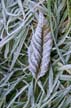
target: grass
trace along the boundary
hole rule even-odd
[[[71,0],[20,0],[1,0],[0,3],[0,108],[71,108]],[[50,30],[51,30],[53,42],[53,45],[51,53],[51,59],[50,63],[49,70],[44,77],[43,77],[37,82],[36,82],[28,68],[28,60],[27,51],[31,38],[31,36],[35,29],[38,19],[38,10],[41,10],[45,16],[46,21],[46,25],[48,25]]]

